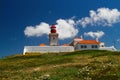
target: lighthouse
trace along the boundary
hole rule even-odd
[[[56,26],[54,25],[53,25],[50,27],[51,29],[49,36],[49,40],[50,46],[58,46],[58,34],[56,30]]]

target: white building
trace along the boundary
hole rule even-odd
[[[79,38],[74,38],[69,44],[70,46],[74,46],[75,50],[105,50],[116,51],[116,50],[113,46],[111,47],[106,47],[104,43],[99,41],[97,40],[99,39],[93,40],[85,40],[81,37],[77,37]]]
[[[83,40],[79,41],[75,47],[76,50],[97,50],[101,47],[105,47],[104,43],[99,42],[95,40]]]

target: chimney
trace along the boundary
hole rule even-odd
[[[81,40],[83,40],[82,34],[80,37]]]
[[[99,42],[99,40],[100,39],[96,38],[96,41]]]

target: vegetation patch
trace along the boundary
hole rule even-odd
[[[66,53],[49,53],[43,54],[39,53],[35,53],[24,55],[15,55],[0,59],[0,80],[119,80],[120,78],[120,52],[101,51],[95,50],[86,51],[78,51]]]

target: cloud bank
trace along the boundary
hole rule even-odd
[[[103,31],[99,31],[95,32],[89,31],[91,32],[85,32],[84,34],[85,36],[89,36],[93,38],[101,38],[105,33]]]
[[[27,26],[25,30],[24,29],[24,34],[29,37],[36,36],[37,37],[41,36],[45,34],[49,34],[50,30],[49,24],[45,23],[46,22],[42,22],[38,25],[34,26]]]
[[[58,19],[56,22],[57,24],[56,25],[57,33],[59,33],[59,39],[64,39],[71,38],[77,35],[78,31],[78,30],[79,29],[75,28],[75,24],[74,20],[70,19],[66,20],[62,19]],[[43,35],[46,34],[48,35],[50,32],[50,25],[47,23],[43,22],[38,25],[34,26],[27,26],[25,30],[24,29],[24,34],[29,37],[35,36],[38,37]]]
[[[57,29],[57,33],[59,33],[59,39],[65,39],[75,37],[78,33],[79,32],[78,28],[74,27],[77,26],[77,27],[81,26],[83,27],[83,28],[87,26],[111,26],[116,23],[119,23],[120,21],[120,11],[119,11],[116,9],[103,8],[99,8],[95,11],[96,10],[90,10],[89,13],[90,11],[89,15],[91,16],[87,17],[84,17],[80,19],[76,20],[74,20],[75,16],[71,17],[73,18],[67,19],[60,19],[56,20],[56,24],[55,24],[57,28],[55,29]],[[43,22],[42,21],[39,25],[33,26],[27,26],[24,31],[24,34],[29,37],[35,36],[37,37],[41,36],[45,34],[48,35],[50,32],[50,24]],[[91,36],[92,38],[96,38],[94,37],[98,38],[102,37],[104,34],[104,32],[103,31],[91,32],[93,31],[85,33],[83,34],[86,36]]]
[[[99,8],[99,9],[96,10],[98,11],[90,10],[90,15],[89,13],[90,17],[85,17],[77,21],[77,24],[83,26],[81,27],[85,27],[89,25],[92,26],[111,26],[116,23],[120,22],[120,11],[119,11],[116,9],[103,8]]]

